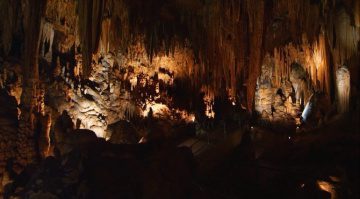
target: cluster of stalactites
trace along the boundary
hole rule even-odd
[[[308,22],[305,24],[313,24],[312,28],[308,25],[304,26],[301,30],[305,30],[308,38],[310,42],[314,42],[318,37],[319,32],[322,32],[326,37],[327,49],[331,52],[332,61],[336,68],[344,64],[350,58],[358,52],[358,43],[360,39],[360,2],[357,0],[352,0],[336,2],[335,0],[322,0],[320,3],[320,8],[310,4],[307,8],[307,15],[298,18],[307,20],[300,20],[300,25],[302,21]],[[311,30],[314,32],[311,34]]]
[[[260,71],[259,66],[261,58],[262,40],[263,28],[264,0],[253,6],[250,1],[238,1],[228,0],[223,2],[219,1],[204,4],[198,8],[197,15],[185,9],[179,9],[183,22],[174,21],[173,26],[177,32],[177,26],[184,27],[189,31],[185,33],[178,33],[171,30],[166,23],[159,22],[149,28],[149,31],[137,26],[143,25],[140,18],[145,16],[139,16],[124,1],[108,1],[94,0],[90,2],[79,1],[79,34],[84,63],[83,72],[84,76],[89,73],[92,54],[98,52],[106,52],[120,49],[124,50],[135,40],[142,38],[150,60],[159,53],[165,52],[165,54],[174,53],[175,49],[190,46],[194,49],[195,59],[201,63],[194,68],[188,69],[196,85],[208,84],[215,92],[219,92],[220,88],[226,88],[226,90],[231,91],[230,95],[235,98],[240,77],[248,78],[248,94],[251,100],[253,91],[255,90],[256,78]],[[251,65],[247,75],[243,72],[243,68],[247,64]],[[250,44],[247,44],[247,29],[250,33]],[[250,55],[250,59],[245,58]]]
[[[359,28],[360,26],[360,1],[355,1],[354,6],[354,18],[355,26]]]
[[[333,59],[333,63],[334,63],[336,68],[337,68],[345,64],[348,59],[357,54],[359,54],[359,49],[358,47],[360,39],[360,33],[359,14],[360,10],[358,1],[356,0],[354,4],[354,10],[353,14],[347,12],[345,8],[339,9],[332,18],[328,25],[327,29],[326,29],[328,37],[329,48],[331,51]]]
[[[326,48],[326,42],[324,34],[320,34],[318,39],[311,44],[309,44],[305,36],[303,38],[302,45],[294,45],[291,43],[283,47],[274,49],[275,71],[275,85],[279,87],[284,80],[288,80],[290,76],[291,68],[292,64],[297,63],[304,67],[312,84],[318,91],[322,91],[330,95],[330,68],[327,55]]]
[[[98,52],[99,43],[100,39],[102,22],[104,11],[105,4],[104,0],[79,0],[78,5],[79,25],[79,31],[78,36],[79,34],[81,48],[82,52],[83,62],[83,74],[84,78],[89,78],[91,71],[91,67],[92,55]]]
[[[104,53],[111,51],[121,50],[126,51],[131,44],[141,38],[150,60],[160,53],[172,53],[179,47],[191,47],[194,51],[195,59],[199,62],[187,71],[192,71],[191,78],[194,85],[206,85],[212,88],[216,94],[225,90],[229,91],[233,98],[238,95],[239,85],[245,85],[247,106],[248,110],[252,109],[257,77],[260,75],[260,67],[267,41],[264,39],[269,28],[264,25],[272,23],[271,19],[281,18],[286,20],[296,53],[304,47],[307,59],[303,62],[313,82],[319,89],[329,93],[329,64],[328,53],[332,53],[333,63],[341,64],[353,54],[358,40],[359,28],[355,28],[349,20],[342,20],[335,6],[335,1],[327,0],[315,2],[308,0],[275,0],[271,4],[263,0],[259,1],[255,4],[249,0],[238,1],[232,0],[203,2],[197,1],[190,3],[180,1],[172,2],[170,6],[166,7],[164,2],[152,0],[134,3],[123,0],[93,0],[89,1],[79,0],[79,33],[84,62],[84,75],[89,74],[92,54],[97,52]],[[299,62],[288,51],[287,44],[278,43],[274,46],[286,46],[276,48],[274,54],[278,62],[276,70],[279,75],[276,81],[278,85],[282,78],[289,76],[289,68],[292,62]],[[353,13],[355,27],[359,27],[359,1],[350,1],[354,4]],[[309,44],[304,44],[303,35],[307,38]],[[176,7],[171,14],[172,5]],[[142,5],[147,5],[151,8],[147,8]],[[331,48],[331,52],[325,50]],[[346,17],[350,19],[348,13]]]
[[[1,37],[0,44],[0,52],[1,54],[1,49],[6,56],[10,51],[13,34],[13,32],[16,27],[17,11],[17,3],[14,3],[10,0],[2,0],[4,1],[0,1],[0,11],[1,9],[0,18],[1,18],[0,23],[0,33]]]
[[[190,30],[190,36],[196,40],[193,40],[196,52],[199,55],[200,67],[194,70],[194,75],[195,83],[199,85],[205,84],[212,88],[216,96],[225,90],[229,91],[230,98],[236,98],[239,90],[239,85],[246,83],[247,103],[248,110],[251,110],[256,86],[256,80],[260,72],[260,65],[262,57],[262,42],[264,19],[265,5],[265,1],[258,1],[255,5],[250,1],[239,1],[227,0],[225,1],[214,1],[209,4],[205,5],[202,11],[204,19],[201,21],[200,30],[197,26]],[[195,23],[190,20],[188,23]]]
[[[305,33],[311,42],[317,39],[318,34],[320,25],[324,22],[323,18],[327,13],[334,5],[335,0],[321,0],[316,2],[309,0],[294,0],[290,1],[286,0],[275,0],[273,3],[273,9],[274,17],[281,18],[285,18],[289,23],[289,33],[291,36],[291,40],[297,42],[301,41],[302,34]]]

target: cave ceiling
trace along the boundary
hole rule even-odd
[[[246,96],[239,101],[251,111],[252,109],[257,79],[260,75],[264,56],[268,53],[275,56],[280,54],[280,62],[297,61],[307,44],[309,50],[314,51],[321,42],[325,49],[324,57],[327,67],[337,67],[345,64],[356,65],[358,61],[348,61],[354,57],[358,57],[359,51],[359,0],[297,0],[293,1],[281,0],[261,0],[257,1],[245,0],[240,1],[232,0],[217,1],[213,0],[102,0],[39,0],[35,3],[27,0],[3,0],[0,5],[2,9],[1,53],[5,56],[16,56],[24,61],[24,67],[32,67],[37,64],[33,59],[38,53],[24,53],[36,48],[36,43],[48,42],[59,52],[82,56],[82,75],[85,79],[90,76],[92,69],[92,61],[97,54],[116,53],[129,53],[129,48],[139,42],[145,50],[150,62],[158,55],[172,55],[178,47],[182,49],[186,48],[192,51],[194,63],[186,65],[189,76],[193,84],[200,88],[205,85],[211,92],[218,93],[225,89],[234,97],[241,95]],[[296,52],[290,55],[287,49],[289,45],[293,45]],[[287,68],[291,63],[279,64]],[[329,93],[329,86],[321,86]],[[322,77],[319,82],[329,82]],[[28,15],[28,12],[34,12],[38,15]],[[34,35],[24,37],[21,35]]]

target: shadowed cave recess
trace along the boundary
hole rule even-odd
[[[0,198],[58,199],[63,198],[213,198],[218,199],[251,198],[360,198],[360,166],[360,0],[79,0],[0,0]]]

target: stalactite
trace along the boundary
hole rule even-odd
[[[275,68],[274,73],[275,71],[274,79],[275,77],[274,84],[275,86],[280,87],[281,85],[281,77],[283,77],[283,75],[281,71],[284,66],[283,59],[281,55],[281,53],[279,49],[275,48],[274,51]]]
[[[34,160],[35,152],[33,146],[35,143],[28,138],[33,136],[35,127],[36,115],[38,113],[39,99],[38,93],[39,89],[39,79],[38,64],[41,29],[41,19],[46,6],[46,0],[28,0],[24,2],[24,16],[25,44],[24,52],[23,83],[23,90],[21,98],[21,113],[19,125],[19,150],[20,154],[19,161],[22,165],[26,164]]]
[[[76,24],[77,19],[76,10],[77,0],[47,0],[47,5],[45,13],[45,19],[53,24],[62,28],[65,32],[73,34],[76,30],[77,22]]]
[[[109,52],[109,47],[110,33],[111,21],[110,19],[106,19],[102,21],[101,35],[100,39],[100,43],[99,47],[100,49],[99,51],[104,54]]]
[[[44,0],[37,0],[36,3],[31,2],[26,2],[26,8],[24,22],[25,31],[24,68],[24,91],[22,97],[22,104],[25,111],[21,112],[32,114],[29,110],[33,110],[37,104],[37,98],[36,93],[39,87],[38,83],[39,77],[38,65],[40,37],[41,33],[41,19],[46,3]]]
[[[0,2],[0,8],[1,12],[0,17],[1,18],[0,23],[1,31],[0,29],[1,40],[1,44],[0,42],[3,51],[5,55],[8,55],[11,49],[13,34],[16,25],[17,13],[18,15],[16,6],[18,6],[18,1],[4,0]]]
[[[78,4],[79,24],[79,35],[81,46],[83,62],[83,74],[84,78],[88,78],[91,72],[92,55],[98,51],[98,47],[100,39],[101,31],[101,22],[104,10],[104,0],[79,0]]]
[[[250,42],[250,46],[251,46],[250,50],[249,71],[247,86],[247,107],[249,111],[251,111],[255,94],[256,85],[256,81],[260,73],[262,57],[262,44],[263,28],[264,16],[265,8],[264,1],[260,0],[262,1],[258,1],[256,5],[254,5],[249,1],[247,5],[248,7],[249,22]]]
[[[344,8],[340,8],[336,14],[334,20],[333,18],[333,23],[332,30],[328,30],[328,34],[334,34],[329,43],[332,51],[333,61],[337,67],[338,66],[345,64],[345,61],[350,58],[353,54],[357,52],[358,47],[358,42],[360,41],[360,37],[359,33],[360,27],[354,27],[351,21],[350,17]]]
[[[315,40],[313,44],[309,44],[307,39],[305,35],[303,35],[302,43],[299,45],[295,45],[291,43],[280,48],[274,48],[275,72],[275,85],[280,86],[282,81],[289,78],[289,74],[291,70],[291,65],[294,63],[298,63],[303,66],[306,70],[310,79],[316,90],[326,92],[324,93],[330,94],[330,66],[328,62],[326,47],[326,39],[324,34],[320,34],[317,40]]]
[[[52,55],[52,51],[54,36],[54,29],[52,24],[43,20],[42,21],[43,25],[42,25],[41,40],[42,46],[41,53],[43,57],[46,57],[48,55],[50,62],[51,60]],[[48,49],[45,49],[46,43],[49,45]],[[47,52],[46,54],[44,53]]]
[[[319,85],[321,90],[327,92],[325,93],[330,94],[330,68],[328,62],[327,54],[326,49],[325,37],[322,33],[321,35],[320,33],[318,41],[314,44],[314,50],[313,57],[315,66],[317,70],[317,75],[316,79],[319,81],[320,85]]]
[[[354,18],[355,26],[359,28],[360,26],[360,1],[356,0],[354,2]]]

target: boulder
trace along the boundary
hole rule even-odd
[[[108,135],[106,136],[110,137],[110,142],[116,144],[132,144],[137,143],[140,139],[136,129],[135,128],[133,124],[128,121],[124,120],[121,120],[117,122],[109,125],[108,126],[107,131]]]

